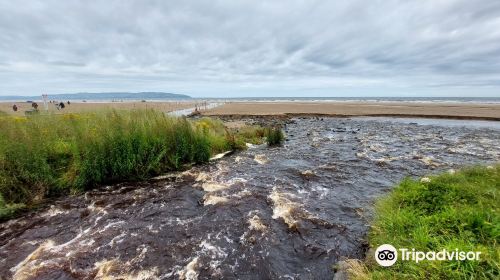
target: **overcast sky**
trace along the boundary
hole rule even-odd
[[[81,92],[127,91],[159,91],[183,93],[193,96],[225,97],[258,96],[500,96],[500,0],[404,0],[292,1],[236,1],[110,1],[23,1],[0,0],[0,95],[30,95]]]

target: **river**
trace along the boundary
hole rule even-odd
[[[287,141],[283,147],[251,146],[248,150],[230,155],[208,164],[140,183],[123,183],[91,191],[81,195],[59,199],[40,211],[0,224],[0,278],[31,279],[318,279],[332,279],[332,266],[342,258],[363,258],[366,248],[365,239],[375,200],[388,192],[398,181],[407,176],[416,177],[478,163],[485,164],[498,162],[500,158],[500,128],[496,122],[488,124],[463,121],[424,122],[383,118],[296,118],[286,125]]]

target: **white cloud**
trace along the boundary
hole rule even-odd
[[[500,2],[493,0],[474,1],[430,0],[398,1],[394,0],[376,1],[174,1],[0,1],[0,95],[36,94],[42,92],[59,93],[81,91],[147,91],[152,90],[175,91],[195,95],[215,95],[236,96],[261,94],[314,96],[337,94],[380,95],[390,94],[497,95],[500,83]]]

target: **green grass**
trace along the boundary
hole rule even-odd
[[[2,195],[0,193],[0,221],[12,217],[20,210],[24,209],[26,205],[21,203],[15,204],[17,203],[11,203],[7,204],[4,199]]]
[[[284,141],[285,138],[281,128],[277,127],[269,127],[264,129],[264,134],[266,138],[266,141],[269,147],[270,146],[281,145]]]
[[[354,266],[350,273],[352,279],[499,279],[500,233],[500,165],[491,168],[479,167],[468,168],[454,174],[444,174],[432,177],[428,183],[407,179],[401,182],[391,194],[377,203],[376,214],[369,236],[370,249],[364,267]],[[373,256],[374,249],[383,244],[391,244],[397,248],[414,248],[420,251],[438,251],[444,249],[452,251],[457,248],[461,251],[482,251],[480,261],[423,261],[418,263],[398,260],[395,265],[385,268],[377,265]]]
[[[127,180],[141,180],[171,170],[177,170],[191,164],[207,162],[212,155],[229,150],[245,148],[245,141],[254,141],[260,129],[250,128],[242,134],[226,129],[222,122],[206,118],[193,122],[183,118],[169,117],[160,112],[149,110],[138,110],[134,111],[106,111],[82,114],[50,115],[39,115],[27,117],[3,117],[0,123],[0,188],[0,219],[8,217],[25,205],[33,205],[47,197],[80,192],[101,184]]]

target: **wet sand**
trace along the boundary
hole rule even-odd
[[[190,108],[195,107],[195,102],[179,101],[174,101],[170,102],[105,102],[101,103],[81,102],[73,102],[69,105],[65,104],[65,108],[61,110],[57,110],[55,104],[49,104],[48,108],[50,112],[59,113],[79,113],[98,110],[111,109],[153,109],[165,112]],[[32,109],[31,103],[21,102],[0,102],[0,110],[6,113],[20,116],[25,114],[24,111]],[[42,102],[37,102],[39,106],[39,110],[44,110],[44,106]],[[11,107],[15,104],[18,106],[18,111],[14,112]]]
[[[470,119],[500,120],[500,104],[490,104],[448,103],[426,103],[404,102],[296,102],[231,102],[204,112],[205,115],[226,115],[245,116],[268,115],[276,116],[283,115],[318,115],[341,116],[396,116],[445,118]]]

